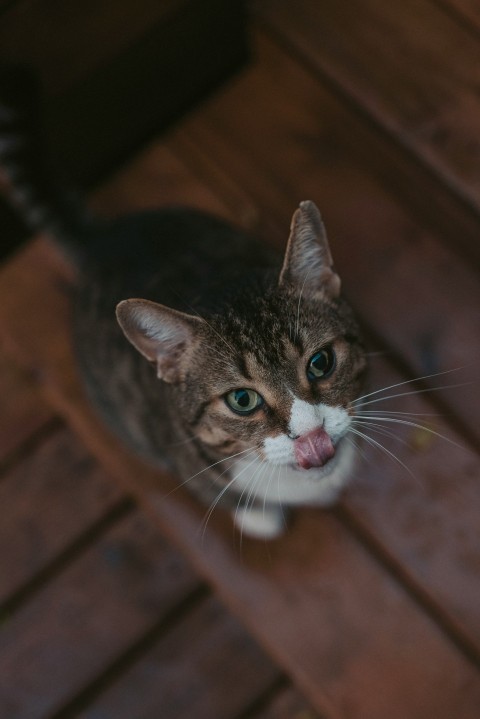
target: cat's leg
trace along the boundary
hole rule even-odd
[[[265,507],[261,506],[245,508],[238,508],[232,514],[236,526],[242,535],[260,539],[273,539],[284,533],[287,527],[285,511],[280,506],[272,505],[268,505]]]

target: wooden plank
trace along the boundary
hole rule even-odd
[[[221,196],[213,192],[204,181],[203,177],[197,177],[178,156],[162,143],[156,139],[131,160],[125,167],[120,169],[109,181],[97,189],[90,198],[89,205],[91,211],[103,217],[115,217],[125,212],[156,208],[163,206],[183,204],[211,212],[232,222],[241,220],[244,225],[254,227],[256,220],[256,209],[246,194],[223,175],[221,180],[224,191]]]
[[[477,479],[480,472],[480,454],[467,450],[460,436],[453,432],[444,418],[438,415],[424,394],[365,404],[365,410],[374,410],[389,421],[395,417],[407,423],[379,422],[370,414],[357,428],[373,441],[386,447],[386,452],[361,442],[364,461],[360,461],[355,480],[342,505],[365,536],[373,538],[391,558],[393,566],[400,560],[402,574],[425,592],[441,614],[445,612],[452,627],[480,657],[480,614],[476,598],[480,590],[478,579],[479,558],[476,527],[480,510],[480,490]],[[390,387],[402,381],[402,377],[378,357],[373,363],[372,372],[375,376],[375,386]],[[385,395],[412,390],[408,384],[389,391]],[[388,415],[389,411],[407,413],[403,415]],[[382,397],[378,394],[367,399],[372,401]]]
[[[38,390],[31,377],[5,355],[4,351],[0,351],[0,462],[4,461],[8,455],[21,446],[26,440],[52,420],[53,414],[51,410],[43,401]]]
[[[0,518],[0,602],[4,601],[17,592],[87,531],[89,527],[117,505],[121,496],[118,485],[105,475],[70,432],[62,430],[42,442],[40,446],[13,467],[0,483],[0,504],[2,511]]]
[[[319,4],[312,0],[303,0],[294,6],[284,0],[259,0],[256,6],[269,25],[294,44],[298,52],[349,95],[404,146],[440,175],[445,183],[478,211],[478,193],[480,185],[478,170],[479,147],[477,130],[480,119],[480,104],[472,70],[480,63],[480,44],[472,32],[431,0],[410,0],[400,3],[385,3],[380,0],[328,1]]]
[[[480,9],[475,0],[436,0],[437,4],[446,10],[453,11],[454,17],[460,22],[469,27],[471,32],[479,31],[480,27]]]
[[[248,189],[250,200],[258,209],[260,224],[280,247],[284,245],[291,212],[301,199],[314,199],[323,211],[336,263],[346,291],[364,324],[384,339],[410,365],[411,378],[460,368],[464,371],[432,381],[430,386],[457,384],[474,379],[472,358],[480,354],[480,288],[476,272],[446,247],[388,187],[388,178],[396,175],[398,168],[387,162],[377,135],[366,127],[315,78],[297,66],[274,44],[260,33],[257,47],[258,63],[218,98],[207,104],[180,127],[172,137],[171,146],[208,178],[210,164],[219,165],[239,185]],[[477,384],[441,391],[441,402],[460,419],[472,437],[480,438],[480,407]],[[384,180],[378,178],[378,164],[381,160]]]
[[[157,529],[139,511],[110,531],[75,563],[0,627],[0,714],[11,719],[45,717],[54,712],[100,673],[135,641],[160,622],[198,583],[184,561],[161,539]]]
[[[188,555],[240,617],[306,693],[315,707],[329,716],[336,716],[354,706],[358,718],[383,719],[387,711],[393,718],[409,716],[476,717],[480,698],[480,680],[471,665],[393,578],[381,568],[336,519],[314,511],[304,511],[288,536],[267,548],[260,543],[245,543],[241,563],[232,542],[230,523],[219,516],[211,520],[202,543],[198,539],[204,510],[180,493],[167,494],[168,480],[147,469],[124,453],[97,422],[77,385],[68,346],[61,352],[58,347],[66,337],[61,297],[55,309],[55,282],[50,250],[43,259],[39,242],[22,256],[27,265],[32,261],[42,282],[22,287],[27,308],[39,307],[35,319],[37,333],[28,330],[31,314],[8,328],[25,361],[39,362],[48,395],[115,476],[132,486],[149,508],[153,507],[162,528]],[[428,526],[428,504],[422,502],[421,527]],[[402,484],[396,484],[397,498],[402,495]],[[55,317],[55,330],[50,328],[52,311]],[[46,317],[40,307],[45,299]]]
[[[352,538],[332,516],[312,511],[303,512],[289,535],[267,548],[253,542],[244,543],[242,562],[228,540],[227,528],[222,534],[210,530],[202,546],[195,539],[201,514],[174,507],[158,494],[150,496],[162,523],[195,560],[196,564],[291,676],[321,714],[329,717],[354,716],[359,718],[445,716],[477,717],[480,697],[479,675],[468,662],[464,662],[434,624]]]
[[[148,716],[166,719],[209,719],[233,719],[242,713],[264,692],[272,685],[278,675],[278,671],[235,619],[214,599],[210,599],[198,606],[179,624],[170,630],[128,671],[87,709],[79,715],[79,719],[137,719]]]

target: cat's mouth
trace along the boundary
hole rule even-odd
[[[335,456],[336,450],[331,438],[324,428],[320,427],[313,430],[306,434],[299,437],[294,440],[294,452],[297,465],[299,469],[308,470],[314,468],[322,468]]]

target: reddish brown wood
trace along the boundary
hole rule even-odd
[[[74,564],[2,625],[0,647],[0,714],[11,719],[45,717],[57,709],[102,672],[117,656],[154,625],[197,585],[197,581],[183,559],[164,543],[154,525],[138,512],[110,531]]]
[[[227,198],[224,202],[224,195],[215,194],[202,178],[198,177],[185,163],[163,143],[156,141],[150,145],[96,191],[90,200],[91,210],[103,216],[117,216],[120,212],[156,208],[167,205],[184,204],[208,211],[234,221],[239,215],[248,217],[252,210],[251,204],[242,192],[223,175],[222,180],[227,189]]]
[[[177,626],[173,628],[124,675],[82,714],[78,719],[139,719],[147,716],[174,719],[232,719],[243,712],[273,684],[279,673],[235,619],[215,599],[209,599],[195,609]]]
[[[0,547],[0,603],[32,579],[87,530],[94,523],[115,506],[121,497],[118,485],[105,475],[70,432],[62,430],[43,442],[35,452],[31,453],[13,467],[0,483]]]
[[[478,166],[480,151],[477,128],[480,118],[480,103],[472,71],[480,61],[480,44],[472,32],[431,0],[410,0],[400,3],[385,3],[380,0],[358,0],[347,2],[304,0],[294,5],[284,0],[260,0],[257,4],[259,11],[276,30],[294,44],[298,53],[307,57],[319,73],[324,73],[335,82],[395,138],[430,167],[452,188],[478,210],[479,175]]]
[[[463,22],[468,27],[473,34],[476,31],[480,30],[480,9],[476,0],[441,0],[437,3],[447,10],[454,11],[454,16],[458,21]]]
[[[258,543],[244,543],[242,562],[225,537],[211,530],[201,547],[195,539],[198,531],[199,516],[152,494],[149,499],[155,506],[163,526],[168,527],[176,542],[181,543],[200,569],[293,678],[318,710],[328,716],[383,717],[387,714],[396,717],[448,716],[452,713],[475,718],[480,700],[480,684],[477,672],[454,651],[452,646],[432,622],[331,516],[311,511],[302,513],[288,536],[271,546],[262,548]]]
[[[0,461],[3,460],[33,434],[46,425],[53,417],[51,409],[42,401],[38,388],[29,376],[24,372],[1,351],[0,356]]]

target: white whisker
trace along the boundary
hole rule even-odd
[[[409,392],[402,392],[378,398],[361,403],[362,410],[364,406],[390,399],[395,399],[424,393],[464,387],[472,384],[472,382],[465,382],[451,385],[446,385],[439,387],[426,388],[418,390],[414,390]],[[355,403],[360,401],[358,399],[350,403],[353,407]],[[385,388],[385,390],[377,390],[380,391],[384,391],[389,388]]]
[[[247,490],[248,492],[247,498],[243,510],[243,516],[240,528],[240,554],[242,551],[243,547],[244,525],[245,519],[248,512],[250,502],[250,498],[254,492],[255,485],[259,483],[261,477],[265,471],[265,469],[268,464],[265,460],[261,460],[261,463],[247,483],[238,500],[235,515],[235,519],[237,522],[238,511],[244,495]],[[255,496],[253,496],[252,505],[255,500]]]
[[[182,482],[174,488],[166,495],[167,497],[206,471],[222,463],[244,454],[248,452],[257,452],[258,447],[254,448],[248,448],[242,451],[221,459],[204,468],[195,474],[191,476]]]
[[[416,422],[398,418],[377,416],[374,418],[378,422],[392,423],[412,427],[424,431],[440,438],[448,442],[458,448],[464,450],[465,448],[450,438],[425,425],[420,424]],[[367,422],[360,414],[355,417],[361,422],[366,424]],[[371,420],[370,416],[367,420]]]
[[[353,421],[352,424],[359,426],[365,427],[365,426],[381,435],[390,439],[393,439],[407,446],[411,446],[407,441],[393,432],[388,431],[387,429],[375,423],[362,421],[363,422],[357,422]]]
[[[454,369],[442,371],[437,373],[430,374],[396,383],[391,385],[374,391],[355,399],[351,404],[354,405],[368,398],[385,391],[416,382],[457,372],[466,368],[464,367],[459,367]],[[431,388],[434,389],[445,389],[445,386],[440,388]],[[426,389],[421,391],[430,391]],[[395,396],[403,396],[401,395],[392,395]],[[458,384],[453,386],[459,386]],[[370,404],[368,402],[364,404]]]
[[[362,410],[362,415],[370,415],[373,419],[377,415],[381,413],[382,416],[389,415],[395,416],[396,415],[403,415],[409,417],[419,417],[423,416],[434,417],[441,417],[442,415],[438,413],[429,413],[425,412],[419,413],[413,412],[377,410]],[[357,416],[362,416],[360,415],[354,415]]]
[[[364,439],[368,443],[380,450],[386,454],[403,467],[412,477],[416,482],[417,479],[409,467],[392,452],[379,442],[371,437],[370,437],[356,428],[350,427],[349,431]]]
[[[370,459],[363,450],[363,449],[353,438],[348,436],[348,434],[343,438],[347,441],[348,441],[361,456],[364,461],[370,462]]]
[[[227,482],[225,486],[219,493],[212,504],[210,506],[202,522],[203,528],[202,538],[204,538],[205,532],[209,521],[215,509],[223,496],[245,471],[253,464],[254,464],[257,459],[256,456],[252,461],[237,474]]]

